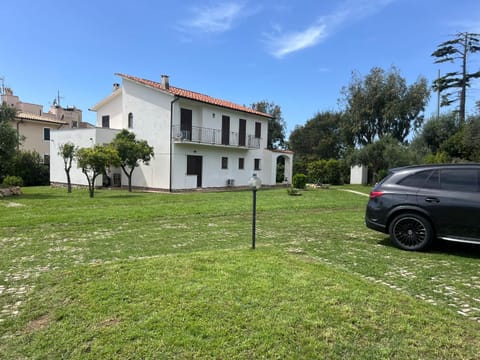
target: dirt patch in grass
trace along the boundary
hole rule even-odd
[[[25,328],[25,333],[30,333],[38,331],[44,329],[49,326],[52,321],[52,320],[49,314],[45,314],[29,322]]]

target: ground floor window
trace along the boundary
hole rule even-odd
[[[228,157],[222,157],[221,164],[221,168],[224,169],[228,169]]]
[[[254,158],[254,170],[260,170],[260,159],[256,158],[255,160]]]
[[[244,158],[239,158],[238,161],[238,168],[240,169],[244,169]]]

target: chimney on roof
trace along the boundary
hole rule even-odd
[[[161,83],[162,87],[168,90],[169,88],[169,76],[167,75],[161,75]]]
[[[113,92],[119,89],[120,88],[120,84],[118,83],[114,83],[113,86]]]

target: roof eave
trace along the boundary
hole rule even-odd
[[[108,103],[121,94],[122,90],[121,88],[117,90],[116,90],[106,97],[96,104],[87,110],[92,111],[96,111],[103,106]]]

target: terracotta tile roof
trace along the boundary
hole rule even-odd
[[[171,86],[167,89],[160,83],[149,80],[136,77],[120,73],[114,74],[125,79],[128,79],[135,82],[167,92],[176,96],[213,105],[257,115],[269,118],[272,118],[272,116],[268,114],[228,101],[216,98],[200,93]]]
[[[17,119],[24,120],[36,121],[39,122],[50,123],[58,125],[64,125],[68,124],[66,122],[51,118],[47,116],[38,115],[30,113],[24,112],[17,112],[16,117]]]

